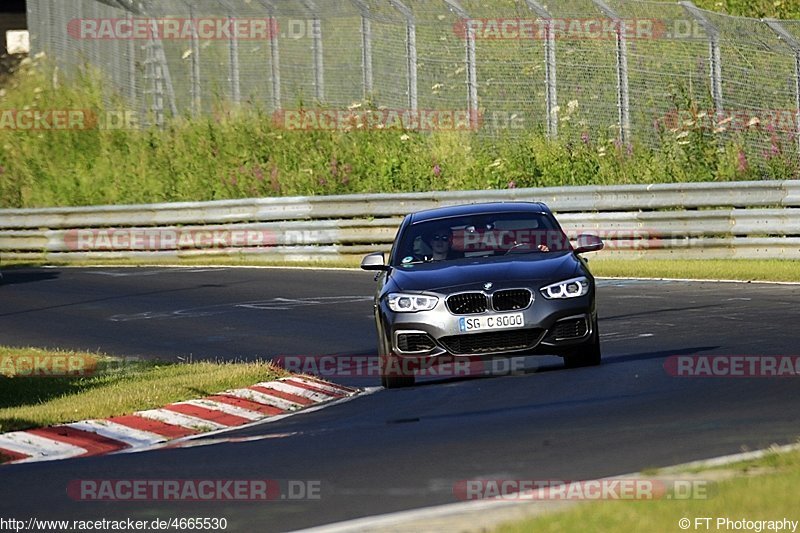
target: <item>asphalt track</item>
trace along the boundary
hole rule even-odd
[[[428,379],[415,388],[378,392],[332,407],[229,433],[229,437],[263,437],[189,448],[0,467],[0,517],[72,519],[115,518],[226,517],[231,531],[284,531],[376,514],[454,502],[453,483],[472,478],[553,479],[591,479],[797,441],[800,400],[797,378],[680,378],[665,372],[664,361],[672,355],[797,355],[799,285],[741,284],[689,282],[600,281],[599,312],[605,364],[598,367],[563,371],[557,358],[526,358],[528,370],[517,375],[461,379]],[[37,269],[5,271],[0,291],[0,344],[85,349],[136,357],[250,359],[289,355],[371,355],[375,353],[371,311],[372,275],[363,272],[260,269]],[[81,479],[255,479],[319,481],[320,499],[261,503],[89,502],[70,499],[65,491],[70,480]],[[349,385],[376,386],[375,379],[344,377],[336,381]]]

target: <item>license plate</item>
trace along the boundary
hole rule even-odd
[[[515,313],[513,314],[493,315],[489,316],[469,317],[463,317],[459,318],[459,328],[461,332],[467,332],[493,330],[504,329],[520,328],[524,326],[524,318],[523,313]]]

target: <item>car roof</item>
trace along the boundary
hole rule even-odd
[[[498,213],[521,212],[542,213],[551,214],[550,210],[544,203],[538,202],[493,202],[489,203],[484,203],[450,206],[420,211],[409,215],[411,217],[410,222],[412,224],[433,220],[460,216],[494,214]]]

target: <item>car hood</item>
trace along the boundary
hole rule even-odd
[[[563,252],[544,255],[515,256],[496,259],[465,259],[447,262],[406,265],[393,269],[390,278],[394,290],[416,291],[449,292],[454,289],[492,282],[498,287],[525,281],[558,281],[572,277],[582,272],[581,264],[571,252]]]

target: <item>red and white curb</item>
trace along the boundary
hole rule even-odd
[[[174,440],[237,427],[279,417],[313,406],[354,396],[358,393],[357,389],[329,383],[310,377],[291,376],[274,381],[264,382],[245,388],[229,390],[200,399],[179,402],[162,407],[99,420],[88,420],[55,426],[0,434],[0,455],[5,457],[5,464],[55,460],[120,452],[139,451]]]

